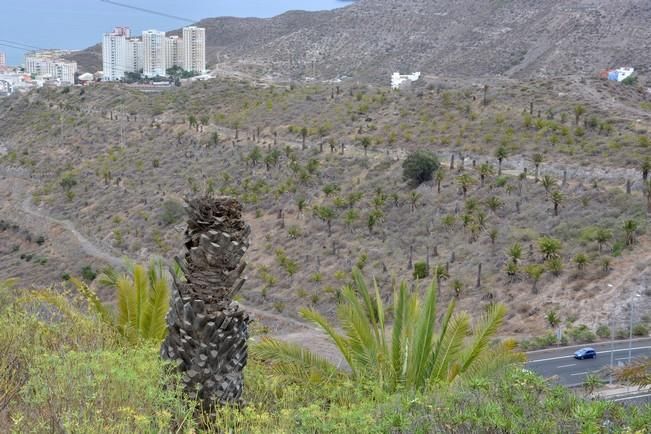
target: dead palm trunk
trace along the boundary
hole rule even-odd
[[[205,410],[230,402],[240,402],[243,389],[243,370],[247,362],[247,346],[249,315],[231,298],[242,286],[245,280],[241,275],[246,265],[242,258],[248,248],[250,227],[242,221],[242,207],[236,200],[224,197],[218,198],[205,197],[188,201],[187,211],[189,215],[184,258],[176,258],[188,282],[177,282],[173,285],[172,304],[167,318],[169,333],[161,348],[161,356],[178,364],[186,392],[201,401]]]

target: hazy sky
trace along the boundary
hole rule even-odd
[[[121,7],[98,0],[27,0],[7,1],[3,0],[0,9],[0,44],[11,45],[10,41],[42,48],[56,48],[81,49],[100,42],[102,33],[109,31],[116,25],[125,25],[131,27],[132,32],[138,33],[146,29],[171,30],[188,24],[185,22]],[[340,0],[114,0],[117,2],[194,20],[217,16],[270,17],[293,9],[310,10],[334,9],[349,4]],[[0,51],[6,52],[9,64],[21,64],[24,51],[0,45]]]

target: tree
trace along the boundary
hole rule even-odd
[[[542,236],[538,241],[539,250],[541,251],[545,260],[551,259],[559,256],[562,246],[561,241],[548,236]]]
[[[370,212],[368,217],[367,220],[367,224],[369,231],[370,234],[374,233],[373,232],[374,227],[383,219],[384,215],[382,211],[378,209],[375,209]]]
[[[594,238],[596,242],[597,240],[599,253],[603,252],[602,251],[602,248],[604,244],[611,240],[613,235],[611,231],[605,228],[600,228],[595,232],[595,236]]]
[[[491,196],[487,201],[486,204],[489,209],[494,213],[496,213],[498,209],[502,207],[503,203],[499,197],[495,196]]]
[[[434,269],[434,274],[439,292],[440,295],[440,293],[441,281],[449,279],[450,275],[446,266],[442,264],[437,264]]]
[[[327,184],[323,187],[323,191],[326,197],[330,197],[333,194],[339,191],[340,189],[338,185],[330,183],[331,184]]]
[[[354,209],[350,208],[352,209],[347,210],[345,214],[344,215],[344,222],[347,227],[352,231],[352,227],[354,223],[358,220],[359,216],[358,212]]]
[[[463,282],[457,279],[456,279],[452,282],[451,286],[455,293],[455,297],[458,298],[459,298],[464,286]]]
[[[198,126],[198,122],[197,119],[195,115],[189,115],[188,118],[189,128],[197,127]]]
[[[424,150],[418,150],[408,155],[403,164],[403,178],[406,180],[411,181],[417,185],[432,180],[433,174],[438,170],[440,165],[437,157],[431,152]]]
[[[579,253],[574,257],[574,261],[577,266],[578,271],[583,271],[588,263],[589,259],[587,255],[583,253]]]
[[[651,170],[651,157],[647,157],[642,161],[641,168],[643,180],[645,184],[648,179],[649,173]]]
[[[445,175],[444,171],[442,167],[439,167],[437,171],[436,169],[435,175],[435,179],[437,186],[437,193],[440,194],[441,192],[441,184],[444,179],[444,175]]]
[[[522,257],[522,248],[520,244],[521,243],[515,242],[509,249],[507,253],[508,255],[511,259],[514,264],[517,264]]]
[[[254,168],[257,164],[262,158],[262,153],[259,147],[258,146],[254,146],[247,158],[251,163]]]
[[[626,384],[628,384],[642,388],[651,385],[651,358],[645,358],[647,359],[635,360],[623,367],[615,369],[614,373],[617,381]]]
[[[644,192],[646,196],[647,200],[647,209],[648,213],[651,213],[651,180],[646,180],[648,181],[644,181]]]
[[[498,176],[501,176],[502,172],[502,163],[505,158],[507,158],[508,154],[508,150],[502,145],[495,151],[495,156],[498,160]]]
[[[416,209],[418,201],[420,200],[422,196],[423,195],[416,191],[411,191],[409,197],[409,199],[411,207],[411,212],[414,212]]]
[[[587,397],[590,397],[598,388],[602,386],[602,382],[600,378],[595,374],[589,373],[591,374],[586,375],[585,380],[584,378],[583,388],[585,392]]]
[[[560,323],[561,321],[556,311],[551,311],[547,313],[546,318],[547,322],[552,329],[556,328]]]
[[[537,153],[533,155],[533,161],[535,165],[535,182],[538,182],[539,176],[539,168],[542,163],[544,159],[543,155],[539,153]]]
[[[392,311],[394,317],[393,326],[389,329],[385,322],[386,311],[378,287],[374,284],[375,294],[371,294],[359,270],[355,268],[353,272],[353,285],[342,288],[341,293],[343,301],[337,315],[342,327],[336,327],[314,309],[301,309],[301,315],[321,328],[337,347],[347,363],[349,371],[338,370],[331,362],[297,345],[266,337],[254,350],[257,356],[272,363],[278,372],[286,372],[293,376],[323,382],[343,376],[360,383],[372,380],[381,389],[391,393],[399,389],[422,390],[441,383],[448,384],[459,378],[468,380],[492,373],[523,358],[514,352],[510,344],[490,345],[505,318],[506,308],[500,304],[491,305],[473,327],[468,314],[455,314],[456,301],[451,301],[438,328],[436,286],[433,282],[427,289],[425,299],[421,300],[417,292],[410,292],[406,283],[402,282],[394,291]]]
[[[548,175],[543,175],[541,183],[547,194],[554,187],[556,186],[556,182],[552,177]]]
[[[493,166],[489,163],[486,162],[481,164],[478,168],[479,176],[480,174],[480,179],[481,187],[484,187],[485,179],[485,178],[493,175],[494,174],[494,170]]]
[[[539,264],[530,264],[525,267],[525,272],[529,277],[532,281],[533,285],[532,287],[532,291],[535,295],[538,293],[537,284],[545,270],[543,266]]]
[[[165,337],[167,333],[165,318],[169,308],[171,276],[165,270],[163,260],[154,260],[150,264],[148,269],[139,264],[127,263],[128,274],[118,275],[114,270],[109,270],[98,277],[99,282],[116,290],[117,296],[117,310],[104,304],[93,290],[80,280],[72,277],[71,280],[92,309],[96,311],[103,320],[125,337],[131,344],[137,344],[143,341],[150,341],[159,344]]]
[[[554,206],[554,216],[558,216],[558,209],[561,203],[563,202],[564,198],[563,194],[560,191],[556,190],[552,192],[551,197],[552,202]]]
[[[189,218],[185,236],[185,254],[176,262],[185,279],[176,279],[172,287],[172,301],[167,320],[169,334],[161,347],[161,357],[172,361],[183,374],[182,379],[185,391],[189,395],[197,398],[202,404],[204,411],[211,411],[214,406],[229,402],[240,403],[243,390],[243,370],[247,363],[249,334],[248,330],[249,316],[233,298],[246,282],[242,275],[246,265],[242,259],[249,246],[250,227],[242,220],[242,205],[234,199],[202,197],[197,199],[190,199],[187,206]]]
[[[74,173],[70,171],[68,171],[63,173],[59,181],[59,183],[62,188],[65,192],[70,192],[73,187],[77,185],[77,179]]]
[[[586,113],[586,111],[585,107],[579,104],[577,105],[576,105],[574,109],[575,119],[575,123],[578,127],[581,116]]]
[[[302,140],[302,150],[305,150],[306,148],[306,139],[308,135],[308,131],[307,127],[302,127],[300,131],[300,133]]]
[[[328,233],[330,237],[332,234],[332,222],[336,217],[336,212],[331,207],[323,206],[317,206],[314,210],[316,216],[322,220],[327,223],[328,229]]]
[[[469,174],[465,173],[460,175],[457,178],[457,182],[462,190],[464,199],[466,198],[467,192],[470,187],[475,183],[475,181]]]
[[[358,137],[358,141],[363,148],[365,157],[367,156],[367,152],[372,143],[372,139],[370,137],[366,136],[363,137],[359,138]]]
[[[635,238],[638,227],[638,223],[634,220],[629,220],[625,221],[623,225],[623,229],[625,233],[625,240],[626,246],[630,246],[634,244],[636,240]]]
[[[211,136],[211,141],[213,145],[213,146],[217,146],[219,143],[219,141],[220,137],[218,132],[213,132]]]

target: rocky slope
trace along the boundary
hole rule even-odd
[[[321,80],[345,76],[384,82],[393,70],[421,70],[428,74],[473,77],[488,75],[503,75],[515,77],[548,76],[573,74],[594,75],[599,69],[628,63],[644,71],[648,69],[651,57],[651,4],[643,0],[610,2],[602,0],[571,0],[560,2],[552,0],[361,0],[347,7],[329,12],[290,12],[271,19],[212,18],[203,20],[198,24],[207,28],[208,62],[250,69],[260,75],[298,79],[314,75]],[[73,56],[84,69],[97,69],[100,65],[100,46],[95,46]]]

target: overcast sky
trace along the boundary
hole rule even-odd
[[[100,0],[23,0],[11,1],[1,0],[0,15],[0,44],[12,44],[8,41],[44,48],[82,49],[100,42],[102,33],[109,31],[115,26],[120,25],[130,26],[134,34],[146,29],[171,30],[187,24],[186,22],[126,8],[104,2]],[[339,0],[114,0],[119,3],[131,5],[197,21],[203,18],[221,16],[260,17],[271,17],[289,10],[318,10],[331,9],[343,6],[349,3]],[[10,64],[22,64],[23,51],[0,45],[0,50],[6,53]]]

